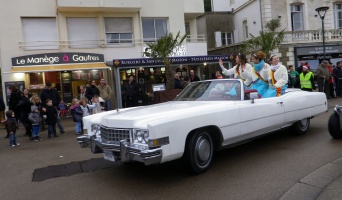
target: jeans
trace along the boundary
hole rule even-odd
[[[38,125],[33,125],[32,128],[32,136],[35,137],[39,136],[39,130],[40,126]]]
[[[80,122],[75,122],[76,124],[75,128],[76,134],[83,132],[82,131],[82,123]]]
[[[52,133],[54,136],[57,136],[56,131],[56,124],[53,125],[49,124],[48,127],[48,137],[51,137]]]
[[[15,132],[11,134],[9,134],[9,145],[16,145],[17,144],[16,139],[16,133]]]
[[[59,113],[57,116],[57,122],[58,128],[59,128],[61,133],[64,132],[64,129],[61,123],[61,119]]]
[[[110,101],[111,100],[105,100],[105,110],[108,111],[109,111],[111,106]]]

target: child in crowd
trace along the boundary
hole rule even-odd
[[[55,136],[53,137],[58,137],[57,133],[56,132],[57,115],[58,113],[56,108],[54,107],[51,99],[47,99],[46,102],[46,118],[46,122],[48,125],[48,138],[51,138],[52,133]]]
[[[87,99],[86,98],[82,98],[80,101],[80,106],[83,112],[83,117],[87,116],[91,114],[91,110],[92,110],[97,107],[97,104],[93,104],[93,105],[87,103]]]
[[[82,134],[82,124],[83,112],[79,104],[79,100],[76,98],[75,97],[72,101],[72,106],[70,107],[72,118],[73,116],[73,120],[76,124],[75,127],[76,135],[78,135]]]
[[[67,117],[68,113],[67,106],[63,100],[62,98],[58,106],[59,108],[61,118],[62,116]]]
[[[19,146],[20,144],[16,142],[16,131],[19,127],[18,128],[18,124],[16,120],[14,111],[10,110],[9,109],[6,113],[7,119],[5,123],[5,127],[9,136],[9,143],[10,147],[12,147]]]
[[[91,114],[96,114],[102,112],[102,110],[100,102],[100,98],[103,100],[102,98],[97,96],[98,95],[94,95],[94,96],[91,100],[92,105],[96,105],[96,107],[92,110]]]
[[[41,124],[42,119],[40,114],[39,109],[37,106],[33,105],[31,107],[31,112],[28,117],[28,118],[32,124],[32,136],[35,142],[36,141],[42,140],[39,136],[40,122]]]

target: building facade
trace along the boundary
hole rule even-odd
[[[26,0],[0,1],[0,61],[2,84],[7,86],[11,84],[23,85],[23,88],[30,88],[33,93],[38,93],[44,87],[46,82],[51,82],[59,91],[62,97],[69,100],[78,95],[80,85],[85,84],[92,79],[98,80],[104,77],[113,88],[117,88],[114,79],[121,75],[120,80],[125,81],[129,74],[115,74],[113,68],[113,60],[119,59],[141,58],[146,48],[146,43],[155,41],[166,34],[172,32],[175,36],[179,31],[182,36],[187,32],[191,33],[186,42],[178,49],[174,50],[174,55],[180,56],[207,55],[207,51],[205,38],[198,39],[196,18],[204,13],[203,0],[176,0],[172,1],[164,0],[93,0]],[[8,95],[6,89],[2,88],[3,96]],[[138,71],[138,67],[132,69]]]
[[[280,19],[281,26],[278,30],[285,30],[285,38],[281,46],[272,52],[280,57],[282,64],[287,65],[298,65],[299,61],[303,60],[310,63],[310,65],[314,70],[323,58],[323,52],[322,21],[315,9],[319,7],[325,6],[329,7],[324,19],[325,54],[324,57],[330,60],[333,64],[342,59],[341,45],[342,33],[341,29],[342,23],[342,2],[338,0],[314,0],[244,0],[213,0],[214,3],[227,5],[220,7],[232,12],[234,16],[234,44],[215,48],[208,48],[209,54],[217,54],[230,52],[235,54],[239,45],[250,38],[249,33],[258,36],[263,29],[265,24],[272,19]],[[213,6],[214,8],[219,6]]]

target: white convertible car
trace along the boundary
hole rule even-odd
[[[219,80],[210,80],[191,83],[172,101],[148,106],[114,110],[85,117],[83,121],[87,134],[77,139],[81,146],[90,146],[93,153],[103,152],[105,159],[117,162],[126,162],[135,161],[142,162],[146,165],[157,164],[181,158],[189,169],[193,172],[199,174],[209,169],[213,159],[214,151],[251,140],[255,138],[277,130],[289,127],[295,135],[306,134],[310,124],[310,119],[328,110],[326,94],[318,92],[309,92],[298,90],[288,90],[283,96],[271,98],[261,98],[255,90],[248,90],[244,89],[242,81],[237,79],[221,79]]]

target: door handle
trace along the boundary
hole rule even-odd
[[[277,104],[283,105],[283,102],[277,102]]]

